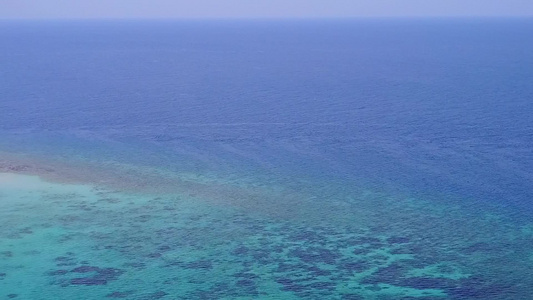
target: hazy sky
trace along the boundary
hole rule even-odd
[[[533,16],[533,0],[0,0],[0,18],[218,18],[301,17],[373,17],[396,16],[400,17],[419,16]]]

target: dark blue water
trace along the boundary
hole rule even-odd
[[[124,164],[173,172],[184,171],[235,180],[238,184],[251,183],[271,189],[278,185],[318,198],[310,204],[319,207],[362,189],[383,193],[389,197],[426,199],[417,210],[434,205],[448,205],[466,213],[484,215],[486,208],[505,219],[499,226],[510,226],[525,235],[515,243],[523,246],[533,240],[528,228],[533,211],[533,21],[529,19],[446,19],[436,20],[253,21],[141,22],[0,22],[0,151],[15,155],[24,154],[40,160],[61,160],[73,165],[80,159],[95,165]],[[441,297],[510,299],[509,294],[492,291],[486,293],[442,294]],[[533,288],[527,282],[512,290],[520,300]],[[482,252],[488,260],[500,257],[489,251]],[[380,232],[386,235],[395,226],[388,224]],[[296,293],[298,297],[314,299],[317,295]],[[260,211],[276,211],[275,206]],[[459,244],[469,240],[465,234]],[[465,224],[464,230],[476,231]]]

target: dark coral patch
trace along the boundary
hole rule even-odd
[[[406,272],[406,267],[396,263],[394,263],[386,267],[380,268],[374,273],[372,275],[365,278],[360,283],[367,284],[376,284],[383,283],[394,284],[400,279],[404,277]]]
[[[356,255],[361,255],[368,254],[370,251],[368,249],[362,248],[356,248],[351,252]]]
[[[238,246],[240,247],[235,248],[232,253],[234,255],[238,256],[242,255],[246,255],[248,252],[249,251],[248,248],[243,246]]]
[[[369,266],[367,262],[363,261],[360,261],[356,262],[350,262],[342,264],[341,267],[344,270],[352,272],[361,272],[367,269],[368,269]]]
[[[286,248],[285,246],[281,245],[276,245],[272,247],[271,246],[270,251],[273,253],[282,253]]]
[[[146,256],[149,258],[159,258],[163,255],[161,253],[157,253],[158,252],[154,253],[151,253]]]
[[[103,199],[99,199],[98,202],[116,203],[119,203],[120,201],[120,199],[116,198],[101,198]]]
[[[496,247],[493,246],[488,243],[483,242],[479,242],[471,245],[463,250],[463,252],[468,254],[472,254],[476,252],[489,252],[494,251]]]
[[[122,270],[117,269],[113,268],[105,268],[103,269],[99,269],[95,278],[107,280],[115,280],[121,275],[125,272]]]
[[[355,244],[360,245],[365,244],[379,247],[382,246],[382,243],[380,239],[379,238],[369,237],[361,237],[352,241],[351,244]]]
[[[481,277],[474,276],[469,278],[463,279],[460,280],[458,286],[449,288],[445,291],[453,298],[458,299],[481,299],[494,298],[494,296],[508,294],[512,294],[513,284],[508,284],[501,282],[491,282]]]
[[[262,264],[266,264],[270,263],[270,255],[271,255],[270,251],[264,250],[254,250],[251,255],[254,260],[258,263]]]
[[[124,292],[115,291],[105,296],[108,298],[125,298],[131,295],[134,292],[130,291]]]
[[[334,290],[336,286],[337,285],[333,282],[313,282],[315,283],[311,283],[308,287],[313,288],[311,289],[326,290]]]
[[[17,298],[18,296],[18,294],[9,294],[6,296],[10,299]]]
[[[376,291],[381,291],[382,289],[382,288],[376,285],[371,286],[367,287],[364,289],[371,291],[378,292]]]
[[[457,283],[453,280],[445,278],[421,277],[407,277],[409,278],[404,278],[398,281],[397,285],[402,286],[418,289],[442,289],[453,288]]]
[[[141,269],[145,268],[146,264],[141,262],[131,262],[123,264],[124,267],[130,267],[134,268]]]
[[[31,228],[29,227],[28,227],[21,229],[19,232],[19,233],[24,234],[32,234],[33,232]]]
[[[377,254],[373,255],[369,257],[372,261],[377,262],[384,262],[388,260],[388,257],[384,255],[380,254]]]
[[[244,288],[251,287],[255,287],[255,282],[252,280],[247,279],[243,279],[238,281],[237,281],[236,285],[240,287],[246,287]]]
[[[57,257],[53,260],[56,262],[56,266],[72,266],[76,265],[75,259],[71,257],[64,256],[61,256]]]
[[[208,260],[200,260],[196,261],[184,264],[184,268],[191,269],[212,269],[212,262]]]
[[[93,266],[81,266],[69,271],[72,273],[81,273],[79,274],[91,273],[92,276],[77,278],[70,280],[69,284],[74,285],[105,285],[109,281],[116,280],[124,271],[118,269],[110,268],[101,268]],[[69,286],[68,285],[63,286]]]
[[[167,251],[171,250],[171,247],[167,245],[163,245],[159,247],[158,246],[158,250],[163,251]]]
[[[98,278],[90,277],[85,277],[83,278],[75,278],[70,281],[70,284],[75,285],[85,285],[90,286],[101,285],[105,285],[107,284],[107,280]]]
[[[412,251],[410,249],[402,247],[398,247],[400,248],[397,248],[390,250],[390,254],[412,254]]]
[[[53,276],[64,275],[68,273],[70,271],[66,270],[54,270],[56,271],[52,271],[48,273],[48,275]]]
[[[60,263],[58,263],[55,265],[59,267],[74,266],[78,264],[75,262],[64,262]]]
[[[336,260],[341,257],[340,253],[330,250],[322,248],[309,248],[305,249],[299,248],[290,251],[289,255],[294,256],[298,258],[304,262],[313,264],[318,263],[335,264]]]
[[[184,263],[178,260],[179,261],[171,261],[165,264],[163,267],[175,267],[173,266],[183,267],[184,265]]]
[[[341,296],[341,299],[344,300],[361,300],[365,299],[364,297],[358,294],[345,294]]]
[[[6,273],[0,273],[0,280],[2,280],[8,275]]]
[[[227,283],[217,283],[215,284],[207,291],[213,295],[224,295],[228,293],[231,289],[230,285]]]
[[[295,266],[296,265],[284,263],[279,263],[275,272],[279,273],[283,273],[292,271],[296,269]]]
[[[289,285],[293,283],[294,281],[292,279],[286,278],[280,278],[275,281],[278,283],[284,285]]]
[[[294,292],[300,297],[304,298],[308,298],[312,296],[311,293],[313,291],[322,293],[331,289],[331,285],[326,282],[314,282],[308,283],[310,279],[315,279],[313,278],[306,278],[296,279],[284,278],[280,278],[275,281],[283,286],[281,290],[285,291]]]
[[[314,277],[321,276],[328,276],[332,274],[332,272],[330,271],[321,269],[315,266],[314,266],[307,268],[307,271],[311,273]]]
[[[260,277],[252,273],[241,272],[233,275],[235,277],[239,278],[253,280],[253,279],[257,279]]]
[[[290,240],[297,241],[301,241],[317,243],[319,244],[324,243],[324,237],[316,232],[314,231],[305,230],[298,232],[296,234],[289,236]]]
[[[439,265],[437,268],[437,269],[440,273],[449,274],[453,273],[456,270],[452,267],[447,265]]]
[[[143,222],[143,223],[148,221],[153,217],[149,215],[144,214],[146,215],[141,215],[134,218],[135,221],[139,222]]]
[[[300,292],[305,290],[305,286],[298,284],[289,279],[279,279],[281,280],[277,280],[277,282],[283,285],[282,290],[285,291],[296,292]]]
[[[100,271],[101,269],[99,267],[91,266],[81,266],[72,270],[71,272],[79,273],[96,272]]]

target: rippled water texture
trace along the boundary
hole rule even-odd
[[[531,299],[533,288],[533,126],[533,57],[532,20],[512,20],[368,21],[258,22],[0,22],[0,291],[0,299],[503,299]]]

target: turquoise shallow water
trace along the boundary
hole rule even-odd
[[[533,239],[533,223],[513,223],[491,210],[468,212],[459,206],[430,204],[425,199],[405,198],[367,190],[351,191],[343,198],[321,206],[316,199],[303,199],[306,193],[279,186],[270,189],[254,187],[252,183],[237,185],[233,182],[224,183],[188,176],[172,184],[173,192],[155,192],[150,188],[127,192],[122,188],[93,184],[56,183],[45,181],[35,176],[13,174],[14,169],[24,173],[39,172],[35,161],[18,164],[3,162],[1,169],[13,171],[0,175],[2,216],[0,269],[3,297],[25,299],[94,299],[115,298],[138,299],[408,299],[510,299],[527,299],[533,258],[530,246]],[[49,177],[65,166],[53,166],[49,163],[41,177]]]
[[[533,138],[533,90],[532,21],[527,19],[461,20],[410,20],[147,22],[0,22],[0,295],[0,299],[486,299],[530,299],[533,292]]]

